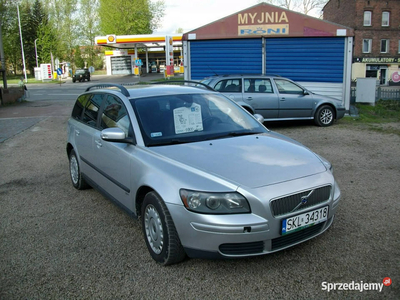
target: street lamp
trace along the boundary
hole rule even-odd
[[[38,59],[37,52],[37,48],[36,41],[39,39],[35,39],[34,43],[35,49],[36,64],[37,68],[38,66]]]

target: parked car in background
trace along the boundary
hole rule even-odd
[[[72,80],[75,84],[76,81],[82,82],[82,81],[84,82],[85,80],[90,81],[90,73],[88,69],[76,69],[75,73],[72,78]]]
[[[156,262],[165,265],[181,262],[185,257],[232,258],[261,255],[278,251],[295,245],[320,235],[331,226],[341,195],[330,163],[296,141],[267,129],[239,105],[225,96],[213,90],[187,86],[145,85],[135,86],[128,89],[119,85],[108,84],[119,89],[104,89],[106,84],[90,87],[77,99],[68,123],[68,138],[66,147],[72,184],[78,190],[93,186],[129,213],[141,220],[144,239],[150,254]]]
[[[277,76],[259,75],[222,75],[218,76],[212,76],[199,81],[228,96],[240,104],[252,114],[261,114],[266,121],[299,120],[308,120],[313,119],[318,126],[328,126],[332,125],[334,121],[343,117],[345,113],[345,109],[344,105],[341,101],[331,97],[316,94],[289,79]]]

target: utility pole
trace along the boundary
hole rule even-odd
[[[27,75],[25,61],[24,52],[22,36],[21,24],[20,19],[19,6],[17,3],[17,8],[18,18],[19,26],[20,38],[22,54],[23,64],[25,79],[26,84],[27,82]]]

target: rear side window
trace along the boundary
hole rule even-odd
[[[90,126],[95,127],[97,127],[97,119],[101,104],[102,104],[103,96],[102,94],[94,94],[87,102],[87,104],[85,108],[82,121]]]
[[[242,82],[241,78],[239,79],[229,79],[223,80],[218,82],[214,89],[220,92],[242,92]]]
[[[130,126],[130,122],[128,114],[126,109],[122,102],[117,98],[113,96],[109,95],[105,98],[104,108],[101,117],[101,129],[112,128],[116,127],[122,129],[128,137],[128,135]]]
[[[79,96],[72,111],[71,117],[78,120],[82,120],[82,115],[84,108],[87,104],[88,100],[91,95],[90,94],[87,94]]]
[[[244,85],[245,89],[245,93],[273,93],[271,82],[269,79],[245,79]]]

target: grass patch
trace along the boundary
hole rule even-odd
[[[379,100],[375,106],[370,105],[366,104],[356,104],[356,108],[358,109],[359,113],[359,117],[354,119],[355,122],[364,123],[381,123],[400,122],[400,101],[392,100]]]
[[[366,129],[384,133],[391,133],[400,135],[400,101],[396,100],[378,100],[374,106],[367,104],[356,104],[356,108],[358,109],[359,117],[346,116],[337,123],[345,125],[347,124],[352,125],[358,125],[363,128]]]

